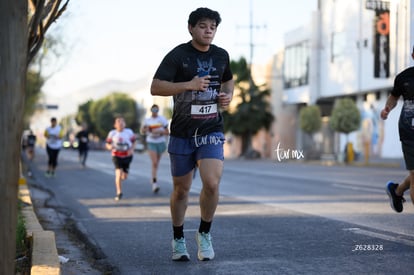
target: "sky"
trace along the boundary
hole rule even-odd
[[[283,38],[285,33],[310,23],[313,11],[317,10],[317,0],[183,0],[170,1],[164,0],[141,1],[135,0],[71,0],[67,10],[49,31],[59,37],[62,44],[58,58],[51,58],[43,70],[48,77],[42,91],[48,97],[67,97],[72,93],[107,80],[135,81],[139,80],[146,81],[149,89],[153,74],[166,53],[180,43],[188,42],[191,38],[187,30],[188,15],[198,7],[207,7],[219,12],[222,18],[213,43],[227,50],[231,59],[236,60],[243,56],[250,60],[250,25],[252,25],[254,50],[252,62],[258,64],[267,63],[277,51],[283,47]]]

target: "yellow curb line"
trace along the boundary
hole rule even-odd
[[[22,215],[24,216],[27,236],[31,244],[32,251],[31,252],[31,275],[57,275],[61,274],[60,269],[60,264],[56,246],[55,235],[53,231],[44,230],[38,220],[33,208],[29,190],[25,179],[21,177],[19,180],[19,197],[25,204],[22,208]]]

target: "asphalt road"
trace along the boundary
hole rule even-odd
[[[160,192],[156,195],[151,192],[149,157],[145,154],[135,154],[129,178],[124,184],[124,198],[118,202],[114,201],[114,172],[109,152],[91,151],[85,169],[79,165],[76,151],[62,150],[56,178],[47,178],[43,176],[46,166],[44,151],[39,150],[34,165],[34,185],[51,195],[47,206],[57,209],[72,221],[88,245],[93,247],[99,264],[110,265],[114,274],[414,274],[414,208],[407,193],[404,213],[397,214],[390,207],[384,188],[387,180],[402,180],[407,172],[399,168],[369,167],[324,166],[293,161],[261,160],[256,161],[226,160],[221,186],[221,197],[212,229],[213,242],[217,257],[211,262],[199,262],[196,258],[195,234],[199,221],[198,194],[201,186],[199,176],[194,180],[185,226],[185,233],[191,261],[183,263],[171,261],[171,244],[172,232],[169,210],[169,195],[172,189],[170,177],[168,155],[163,157],[159,173]]]

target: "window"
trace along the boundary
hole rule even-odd
[[[305,41],[288,47],[285,50],[285,56],[283,72],[284,78],[284,87],[285,89],[308,85],[309,81],[309,61],[310,51],[309,42]]]
[[[343,32],[338,32],[336,33],[332,33],[332,40],[331,48],[332,46],[331,53],[332,51],[331,60],[332,63],[337,59],[344,56],[344,54],[346,47],[346,40],[345,33]]]

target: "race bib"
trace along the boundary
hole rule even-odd
[[[218,93],[216,90],[209,88],[205,92],[201,92],[193,91],[193,98],[191,106],[191,119],[209,119],[217,117],[218,115],[217,97]]]
[[[115,150],[119,152],[123,152],[128,151],[129,147],[129,145],[125,143],[116,143],[115,146]]]
[[[211,103],[213,104],[209,104],[195,105],[196,104],[191,105],[191,117],[197,119],[203,119],[212,118],[217,116],[217,103]]]

